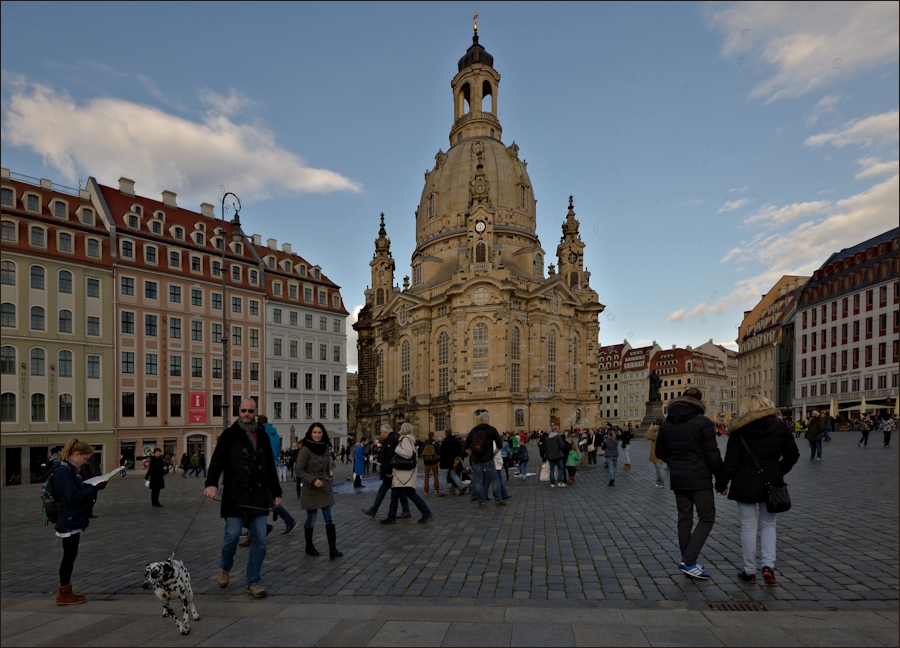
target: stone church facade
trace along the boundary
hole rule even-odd
[[[411,279],[404,276],[402,289],[395,284],[395,267],[383,213],[371,265],[371,284],[357,322],[359,367],[357,414],[361,436],[375,436],[380,423],[412,422],[419,437],[449,429],[465,435],[475,424],[477,414],[486,409],[498,430],[547,429],[551,424],[574,425],[583,418],[596,425],[598,402],[597,386],[598,316],[604,309],[590,283],[590,273],[584,268],[584,248],[571,198],[556,251],[556,263],[545,268],[546,254],[536,233],[536,204],[526,162],[520,159],[518,145],[502,143],[497,101],[500,76],[493,66],[493,57],[479,44],[477,31],[451,83],[455,107],[448,151],[438,150],[433,169],[425,173],[425,184],[416,214],[416,247],[411,260]]]

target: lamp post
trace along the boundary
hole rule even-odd
[[[223,421],[223,431],[229,427],[228,415],[229,405],[229,383],[230,373],[228,343],[228,328],[227,313],[228,303],[226,291],[226,285],[227,271],[225,263],[226,256],[225,229],[226,222],[225,217],[227,208],[225,203],[229,196],[233,197],[232,205],[235,210],[235,216],[232,222],[233,227],[232,240],[236,242],[242,241],[244,235],[240,225],[239,213],[241,208],[240,199],[234,193],[228,192],[223,194],[221,201],[222,215],[221,250],[222,250],[220,271],[222,278],[222,334],[221,338],[223,361],[223,381],[224,391],[221,405]]]

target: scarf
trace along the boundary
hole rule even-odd
[[[316,442],[310,439],[305,439],[303,443],[303,447],[308,448],[312,452],[317,455],[323,455],[329,446],[324,442]]]
[[[244,431],[252,446],[255,452],[257,449],[257,438],[258,424],[254,421],[246,425],[242,420],[238,420],[239,427]]]

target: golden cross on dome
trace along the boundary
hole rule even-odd
[[[474,32],[477,34],[478,29],[477,20],[479,15],[477,11],[473,17]]]

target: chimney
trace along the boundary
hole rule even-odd
[[[262,243],[261,242],[261,235],[255,233],[251,235],[251,238],[253,245],[261,247]]]
[[[277,250],[277,243],[276,239],[272,238],[268,238],[270,239],[267,239],[267,245],[270,249],[275,250]]]
[[[674,343],[672,346],[672,350],[675,350],[677,347]]]
[[[286,254],[291,255],[292,253],[292,247],[290,243],[283,243],[282,246],[282,251]]]
[[[164,190],[162,193],[162,200],[163,204],[169,207],[177,208],[176,198],[177,194],[168,190]]]
[[[41,188],[47,190],[51,190],[52,188],[52,182],[50,179],[42,178],[40,180],[40,184]]]
[[[124,177],[119,177],[119,189],[121,193],[131,196],[135,196],[135,181]]]
[[[201,214],[204,218],[215,220],[214,205],[205,202],[200,204]]]

